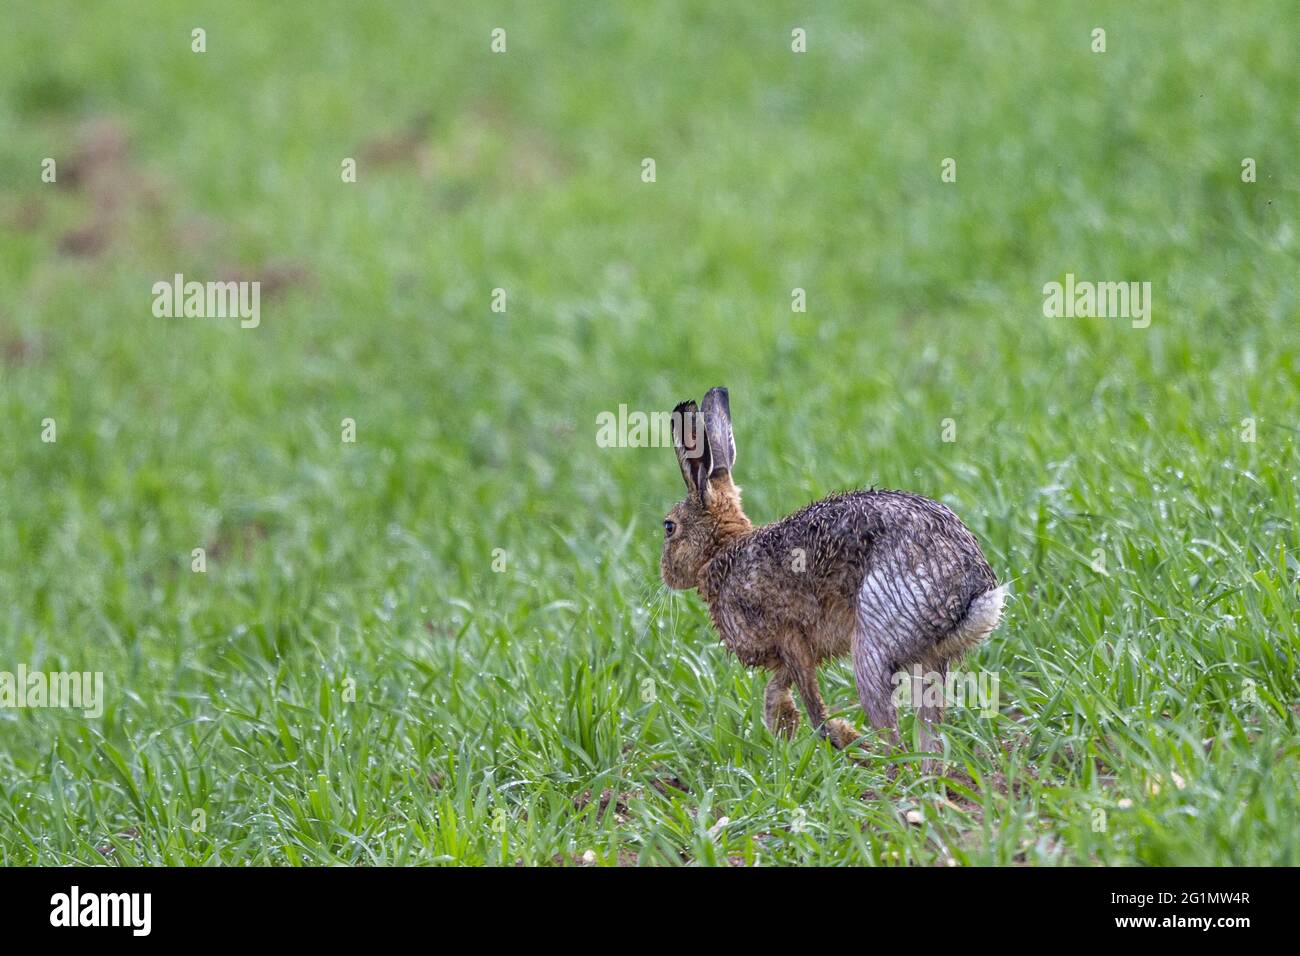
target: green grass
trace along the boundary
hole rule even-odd
[[[100,7],[65,1],[7,9],[0,51],[0,669],[104,671],[108,704],[101,719],[53,709],[0,709],[0,863],[475,864],[627,863],[1300,864],[1298,382],[1298,13],[1294,3],[1080,4],[768,4],[707,12],[690,3],[382,5],[234,2]],[[681,489],[670,450],[596,446],[599,411],[665,409],[718,383],[730,386],[748,512],[768,521],[835,489],[877,483],[943,499],[971,525],[1013,596],[1005,624],[966,664],[1000,675],[999,715],[954,710],[946,726],[951,782],[878,758],[855,766],[804,731],[784,744],[760,727],[762,677],[727,658],[696,595],[666,596],[656,578],[661,518]],[[154,319],[150,286],[178,271],[203,281],[230,271],[295,280],[264,301],[258,330],[224,319]],[[1065,276],[1153,283],[1154,321],[1043,318],[1041,286]],[[65,180],[79,146],[108,129],[127,137],[129,152],[75,187]],[[823,670],[827,701],[860,721],[848,666]],[[79,255],[67,234],[90,228],[101,246]],[[508,54],[489,54],[489,30],[507,28]],[[60,186],[39,181],[45,156],[59,160]],[[808,29],[808,53],[790,53],[792,27]],[[189,52],[192,27],[207,29],[207,53]],[[1240,182],[1242,157],[1258,161],[1258,183]],[[359,158],[359,182],[339,181],[347,156]],[[958,182],[940,183],[943,158],[958,159]],[[1093,27],[1107,28],[1107,53],[1090,52]],[[657,183],[640,182],[642,158],[657,159]],[[807,289],[807,313],[790,311],[792,288]],[[207,573],[189,570],[195,547],[208,549]],[[506,314],[488,308],[496,287],[508,290]]]

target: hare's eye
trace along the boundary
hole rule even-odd
[[[666,536],[671,536],[674,532],[676,525],[672,520],[665,520],[663,524]]]

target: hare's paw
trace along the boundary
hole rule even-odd
[[[800,722],[800,713],[792,698],[788,695],[775,702],[766,715],[766,722],[770,731],[776,736],[788,739],[792,738],[797,730]]]
[[[827,739],[838,749],[844,749],[853,745],[863,734],[851,723],[846,720],[836,718],[827,721],[825,726]]]

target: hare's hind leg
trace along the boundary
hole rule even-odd
[[[917,657],[913,666],[923,671],[924,695],[922,700],[913,704],[917,707],[918,725],[921,750],[928,752],[937,752],[942,756],[925,758],[921,767],[927,772],[942,772],[944,765],[942,757],[943,743],[937,730],[943,720],[947,700],[949,667],[957,662],[962,655],[985,639],[1000,621],[1006,596],[1006,587],[1002,586],[982,593],[971,601],[965,614],[952,631],[933,646]]]
[[[892,745],[898,744],[897,711],[893,693],[894,675],[900,659],[906,659],[907,652],[913,645],[913,623],[907,616],[899,613],[900,601],[884,577],[874,572],[867,575],[859,591],[857,626],[853,637],[852,652],[855,679],[861,704],[869,722]]]
[[[943,753],[944,745],[938,729],[944,718],[946,684],[948,661],[932,661],[932,669],[923,674],[922,700],[913,702],[917,714],[920,751],[928,753],[938,753],[938,757],[928,756],[922,760],[922,770],[928,773],[940,773],[944,767]]]
[[[800,721],[800,715],[790,690],[794,680],[792,672],[783,665],[778,665],[765,690],[765,699],[764,714],[766,726],[775,735],[789,739],[795,734]]]
[[[899,744],[897,709],[895,698],[896,678],[905,681],[912,695],[921,694],[920,700],[912,699],[912,706],[917,709],[920,750],[925,753],[942,752],[942,742],[937,733],[937,725],[943,720],[943,702],[941,698],[936,702],[930,682],[936,679],[936,672],[932,670],[914,679],[912,672],[898,670],[891,649],[910,646],[906,637],[898,638],[899,629],[907,626],[898,620],[890,631],[865,622],[855,636],[853,648],[854,671],[862,706],[871,724],[893,747]],[[922,759],[922,769],[928,773],[942,770],[942,759],[928,756]],[[947,663],[938,663],[937,690],[942,693]]]
[[[880,733],[890,746],[897,743],[897,714],[892,691],[892,677],[893,667],[876,634],[860,627],[854,638],[852,653],[855,681],[858,689],[860,703],[871,726]]]

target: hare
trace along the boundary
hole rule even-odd
[[[897,744],[897,717],[893,691],[897,672],[923,670],[930,679],[944,680],[949,664],[986,637],[999,624],[1005,597],[973,534],[942,504],[914,494],[883,490],[856,491],[828,496],[775,523],[756,527],[744,513],[733,473],[736,453],[727,390],[719,386],[707,392],[699,409],[693,401],[677,404],[672,417],[675,450],[688,493],[665,517],[660,575],[675,590],[697,589],[725,646],[746,665],[771,671],[765,694],[765,724],[775,735],[792,736],[801,719],[790,690],[795,685],[815,731],[841,749],[862,736],[849,721],[829,718],[817,684],[819,663],[851,653],[860,703],[872,727]],[[931,751],[939,744],[932,725],[943,719],[943,704],[919,706],[922,750]],[[927,771],[942,765],[938,760],[925,758]]]

